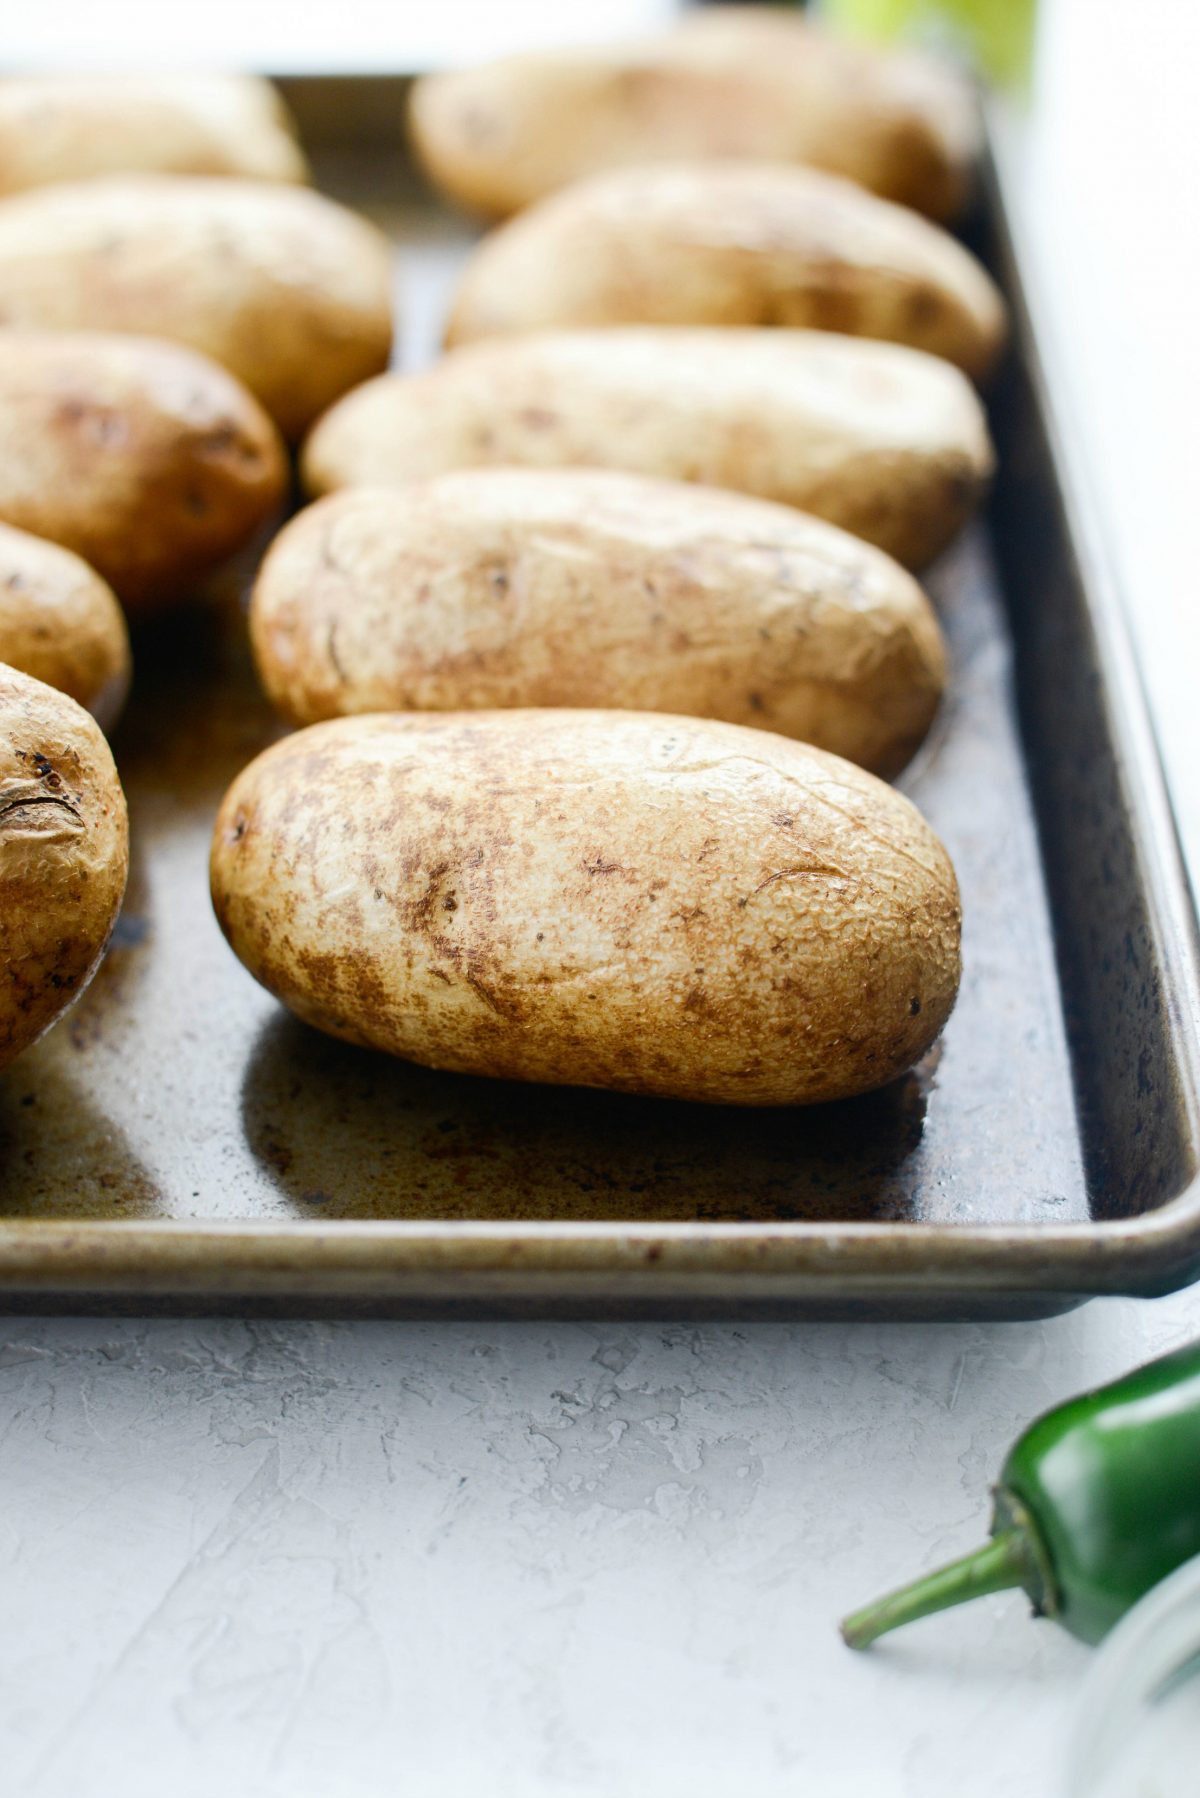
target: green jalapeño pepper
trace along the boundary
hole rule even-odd
[[[1063,1404],[1035,1421],[1010,1450],[995,1490],[991,1541],[980,1549],[846,1618],[841,1631],[849,1646],[860,1649],[896,1627],[987,1593],[1020,1586],[1032,1598],[1035,1614],[1051,1617],[1085,1642],[1098,1642],[1138,1599],[1184,1561],[1200,1553],[1200,1343],[1150,1364],[1110,1385]]]

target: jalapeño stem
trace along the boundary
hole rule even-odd
[[[850,1648],[863,1649],[887,1632],[918,1619],[987,1594],[1016,1587],[1028,1587],[1031,1571],[1029,1546],[1023,1531],[1012,1527],[995,1536],[989,1543],[944,1567],[897,1590],[846,1618],[841,1625],[842,1637]]]

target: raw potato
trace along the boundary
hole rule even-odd
[[[238,176],[292,182],[306,180],[307,166],[281,98],[268,82],[247,75],[58,74],[8,76],[0,80],[0,195],[40,185],[134,170]]]
[[[96,722],[74,701],[37,680],[0,665],[0,1069],[33,1043],[83,990],[96,969],[117,918],[128,870],[127,816],[124,797],[110,751]]]
[[[959,979],[959,897],[946,851],[909,801],[852,764],[773,734],[713,721],[614,711],[514,711],[436,715],[377,715],[318,724],[270,748],[236,779],[217,816],[211,866],[214,905],[226,937],[252,974],[303,1019],[334,1035],[443,1069],[720,1103],[779,1106],[842,1098],[882,1085],[916,1061],[944,1026]]]
[[[540,706],[615,707],[720,718],[798,737],[887,775],[900,772],[930,727],[945,679],[945,653],[932,609],[915,581],[888,557],[837,529],[791,509],[724,492],[605,471],[457,471],[402,490],[354,490],[328,497],[298,516],[276,540],[261,571],[251,607],[251,633],[259,672],[274,704],[295,725],[360,712]]]
[[[0,662],[62,691],[92,713],[107,731],[116,720],[127,694],[131,670],[129,641],[123,613],[110,587],[84,561],[70,551],[0,523]]]
[[[310,190],[255,182],[168,175],[117,176],[41,189],[0,202],[0,325],[12,328],[120,331],[165,337],[204,352],[239,377],[292,439],[339,395],[387,366],[391,343],[391,252],[384,237],[364,219]]]
[[[176,345],[131,336],[0,332],[0,520],[72,549],[109,582],[129,611],[142,611],[182,598],[198,578],[242,546],[281,505],[287,481],[286,457],[277,432],[263,411],[235,379],[208,359]]]
[[[908,567],[919,567],[946,546],[972,511],[991,473],[992,455],[982,408],[964,376],[947,364],[901,347],[804,331],[630,328],[498,340],[464,348],[421,375],[385,377],[344,398],[315,428],[304,451],[303,472],[311,494],[351,485],[403,484],[450,468],[484,464],[596,465],[745,491],[807,510],[888,551]]]
[[[580,177],[614,166],[695,157],[725,157],[815,164],[940,219],[958,211],[966,196],[978,143],[977,110],[965,84],[945,67],[915,55],[884,54],[826,32],[782,8],[697,8],[673,31],[641,41],[593,49],[566,48],[515,56],[475,69],[427,76],[414,87],[409,121],[416,146],[435,182],[464,206],[493,216],[509,214]]]
[[[457,287],[446,335],[450,345],[504,333],[566,327],[631,324],[801,327],[903,343],[949,360],[977,380],[987,375],[1002,345],[1006,328],[1003,300],[981,265],[942,229],[837,177],[809,169],[754,163],[694,163],[613,171],[565,189],[496,230],[475,251]]]

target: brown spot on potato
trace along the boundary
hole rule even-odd
[[[514,1008],[499,996],[491,986],[476,972],[468,971],[465,975],[466,984],[471,988],[490,1010],[502,1018],[507,1019],[515,1015]]]

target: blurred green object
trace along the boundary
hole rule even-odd
[[[954,51],[967,59],[987,78],[999,84],[1018,85],[1026,79],[1031,63],[1036,0],[823,0],[815,10],[849,32],[890,41],[902,38],[924,47]]]

